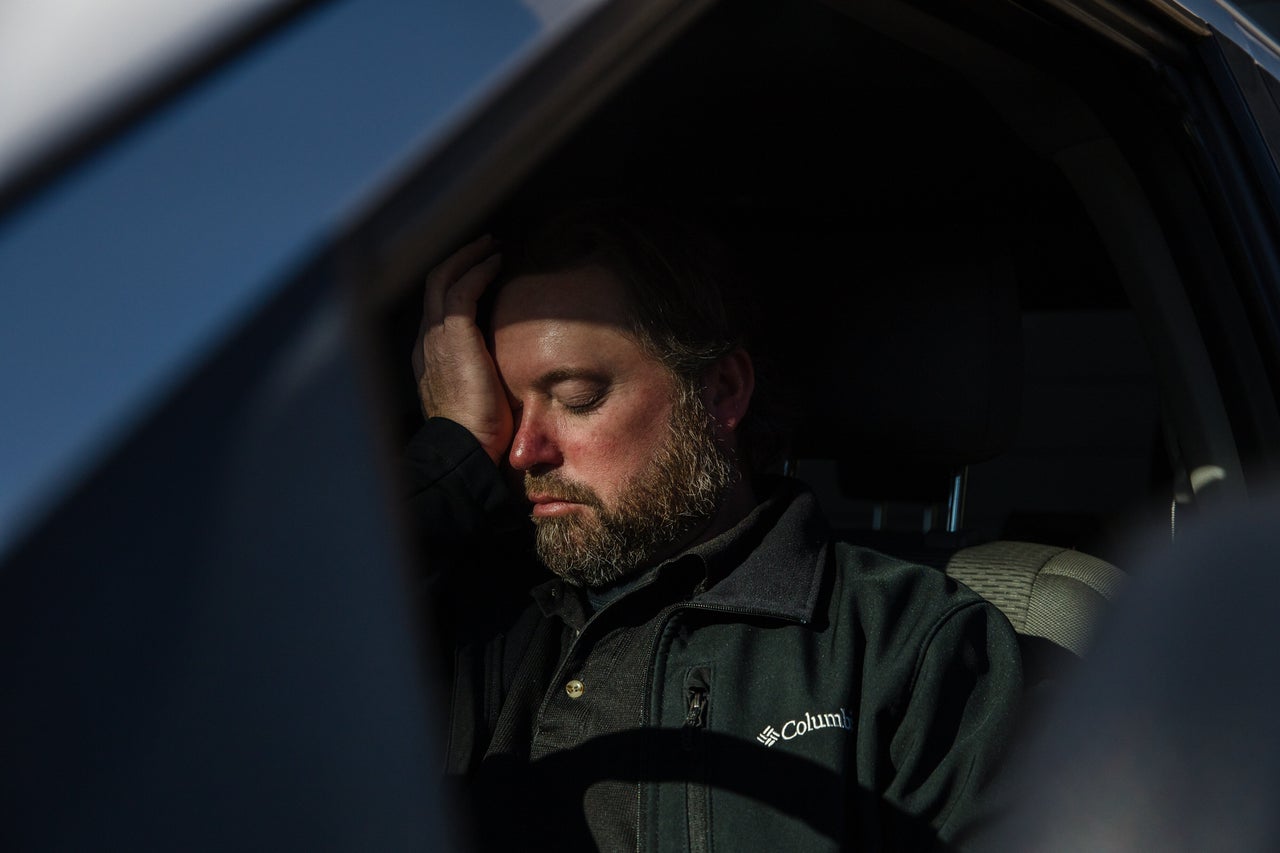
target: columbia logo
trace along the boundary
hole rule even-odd
[[[854,722],[843,707],[836,712],[821,713],[805,712],[804,717],[787,721],[779,730],[770,725],[757,735],[757,741],[768,747],[772,747],[779,739],[789,741],[821,729],[832,728],[851,730]]]
[[[757,740],[762,743],[767,747],[770,747],[776,743],[780,736],[778,732],[771,726],[766,726],[764,730],[757,736]]]

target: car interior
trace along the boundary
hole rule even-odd
[[[465,241],[532,206],[585,196],[640,196],[712,213],[740,255],[743,287],[763,315],[751,352],[791,417],[784,473],[810,483],[835,528],[852,541],[942,570],[997,603],[1020,634],[1031,688],[1047,698],[1071,672],[1087,671],[1094,642],[1137,579],[1160,571],[1196,522],[1273,484],[1280,459],[1280,314],[1269,288],[1280,279],[1279,89],[1251,57],[1173,3],[1013,0],[614,0],[602,3],[523,0],[502,10],[523,25],[494,35],[486,60],[510,60],[496,80],[465,74],[403,88],[361,163],[315,198],[299,190],[243,267],[239,232],[213,233],[173,216],[184,271],[190,239],[215,245],[216,284],[262,298],[227,310],[232,326],[181,340],[187,371],[148,380],[146,400],[114,400],[130,417],[93,460],[74,459],[66,492],[6,559],[3,672],[12,694],[3,711],[13,832],[31,848],[222,849],[265,837],[263,848],[333,845],[415,850],[449,807],[436,785],[429,691],[421,690],[419,626],[405,616],[404,544],[413,570],[433,557],[389,491],[396,456],[422,423],[410,359],[427,271]],[[119,215],[119,234],[162,241],[150,228],[186,186],[164,164],[237,189],[190,205],[220,225],[242,214],[245,197],[268,206],[286,197],[186,156],[218,145],[201,127],[248,127],[228,161],[275,169],[280,160],[320,152],[346,164],[355,122],[308,152],[295,141],[349,118],[328,106],[364,97],[423,55],[416,29],[338,98],[306,100],[308,124],[271,106],[294,95],[295,71],[333,62],[330,46],[364,38],[352,57],[382,50],[385,31],[352,32],[363,5],[289,3],[254,42],[207,59],[106,132],[16,203],[69,258],[79,244],[55,224]],[[136,267],[151,289],[198,315],[191,282],[175,282],[109,227],[94,232],[90,257],[119,259],[108,296],[124,302]],[[108,203],[138,191],[110,155],[117,146],[140,171],[158,214],[138,225]],[[454,10],[440,32],[490,35],[491,15]],[[288,189],[340,170],[319,157]],[[255,146],[279,137],[283,151],[259,158]],[[78,292],[60,278],[39,299]],[[404,102],[423,114],[398,125]]]
[[[634,72],[519,180],[509,180],[472,219],[476,228],[523,205],[583,195],[629,195],[682,201],[715,211],[744,259],[768,319],[753,346],[758,363],[775,374],[796,418],[786,471],[812,484],[836,527],[854,541],[949,572],[1000,605],[1022,636],[1030,684],[1044,684],[1085,653],[1095,625],[1123,586],[1128,545],[1141,536],[1171,535],[1207,493],[1237,491],[1267,460],[1276,411],[1239,392],[1272,384],[1247,331],[1247,307],[1231,289],[1232,249],[1215,242],[1197,172],[1208,167],[1185,129],[1197,102],[1170,68],[1196,68],[1185,38],[1148,36],[1144,47],[1104,42],[1083,26],[1009,6],[958,4],[933,14],[906,4],[745,1],[714,5]],[[385,363],[403,415],[397,436],[406,441],[420,417],[402,356],[413,342],[424,265],[389,286]]]
[[[1197,33],[1112,24],[1109,41],[1078,21],[1016,4],[949,4],[944,12],[902,3],[741,1],[714,5],[648,57],[527,169],[472,183],[471,202],[450,230],[403,227],[379,248],[386,277],[384,372],[400,413],[396,440],[406,441],[421,419],[407,367],[426,268],[468,233],[527,205],[584,195],[632,195],[713,209],[743,258],[766,318],[753,345],[757,363],[774,372],[795,416],[786,472],[811,483],[836,527],[854,541],[949,572],[1000,605],[1022,637],[1031,685],[1048,683],[1086,653],[1090,636],[1123,586],[1131,542],[1172,538],[1202,502],[1240,491],[1270,468],[1277,422],[1269,370],[1251,340],[1245,248],[1214,226],[1215,199],[1203,180],[1223,125],[1196,84],[1210,63],[1192,49]]]

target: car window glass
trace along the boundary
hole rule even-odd
[[[0,219],[0,335],[10,356],[0,360],[0,397],[20,402],[5,420],[6,448],[0,455],[0,543],[9,540],[83,470],[124,435],[139,418],[340,228],[352,209],[395,177],[426,141],[447,131],[547,37],[549,19],[519,2],[478,10],[450,2],[393,6],[354,0],[319,6],[204,79],[78,163]]]

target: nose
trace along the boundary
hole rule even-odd
[[[508,456],[512,468],[522,472],[559,465],[562,461],[558,445],[543,418],[526,405],[517,415],[518,420],[514,437]]]

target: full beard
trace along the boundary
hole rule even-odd
[[[562,477],[556,472],[525,476],[526,491],[552,494],[595,510],[536,520],[536,551],[541,561],[553,572],[574,585],[590,587],[607,586],[638,572],[669,552],[698,527],[712,518],[735,479],[735,469],[728,454],[715,438],[712,420],[692,388],[679,393],[668,422],[668,435],[649,466],[625,485],[615,506],[608,509],[591,489]]]

